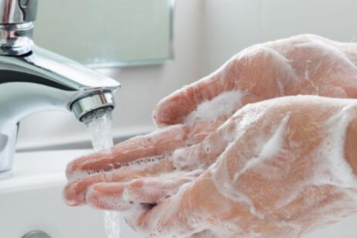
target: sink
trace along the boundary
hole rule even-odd
[[[83,207],[75,208],[66,206],[62,200],[62,190],[66,182],[64,171],[67,163],[71,160],[78,157],[93,152],[90,150],[69,150],[65,151],[31,152],[15,154],[15,163],[13,171],[0,174],[0,238],[20,238],[29,231],[38,230],[46,232],[53,238],[105,238],[104,221],[104,216],[102,211],[94,210],[87,207]],[[328,227],[310,234],[303,238],[334,238],[338,237],[349,238],[356,238],[357,234],[355,227],[357,223],[357,215],[348,218],[342,222]],[[142,238],[122,222],[122,238]]]
[[[20,238],[30,231],[36,230],[40,230],[45,232],[53,238],[105,238],[104,219],[104,212],[86,207],[75,208],[66,206],[62,199],[62,190],[66,182],[64,171],[67,163],[73,159],[91,152],[91,150],[73,150],[71,151],[60,151],[42,152],[20,153],[16,154],[14,168],[11,172],[0,174],[0,238]],[[140,238],[143,236],[138,235],[122,222],[122,238]]]

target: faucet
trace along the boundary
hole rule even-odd
[[[16,143],[20,119],[37,112],[52,110],[71,111],[80,122],[83,116],[97,109],[105,107],[115,108],[113,95],[120,88],[120,84],[114,80],[106,77],[80,64],[61,56],[36,46],[32,39],[34,24],[36,17],[38,0],[0,0],[0,173],[11,170],[13,165],[13,159],[16,147]]]

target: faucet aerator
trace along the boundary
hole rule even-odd
[[[109,108],[114,109],[115,105],[113,94],[110,92],[95,92],[91,94],[78,99],[70,105],[70,109],[74,114],[79,121],[82,121],[83,117],[84,117],[89,113],[98,109],[105,108]]]

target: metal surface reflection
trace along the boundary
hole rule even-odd
[[[114,80],[106,77],[84,66],[66,58],[35,46],[32,40],[33,21],[36,17],[37,0],[0,0],[0,125],[0,173],[12,169],[14,150],[15,152],[17,134],[20,120],[24,117],[37,112],[48,110],[72,111],[79,121],[83,115],[101,107],[114,107],[113,94],[119,89],[120,84]]]

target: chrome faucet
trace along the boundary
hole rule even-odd
[[[4,172],[12,169],[17,136],[20,120],[24,117],[37,112],[49,110],[56,110],[71,111],[78,120],[88,113],[99,108],[106,107],[115,108],[113,95],[120,87],[119,83],[73,61],[35,46],[32,39],[33,28],[36,17],[38,0],[0,0],[0,172]]]

